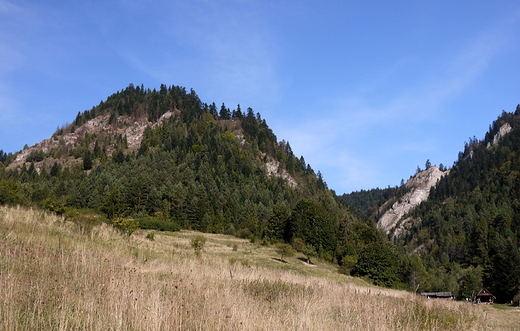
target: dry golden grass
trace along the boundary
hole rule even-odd
[[[129,237],[123,236],[109,226],[96,226],[88,236],[78,230],[75,225],[58,217],[33,210],[0,207],[0,330],[471,330],[486,329],[481,313],[482,309],[474,305],[458,302],[426,300],[409,293],[359,285],[362,281],[339,275],[331,265],[318,263],[314,266],[305,265],[295,257],[282,264],[274,259],[278,257],[273,248],[255,245],[243,240],[227,236],[203,234],[208,239],[204,251],[197,257],[190,245],[190,239],[199,233],[187,232],[168,234],[156,233],[153,241],[145,238],[147,232],[139,232]]]
[[[503,305],[481,305],[480,307],[482,311],[483,316],[486,322],[484,327],[481,329],[486,330],[493,330],[514,331],[518,331],[520,328],[520,308],[516,307],[509,307],[506,309],[497,309],[496,306],[505,306]]]

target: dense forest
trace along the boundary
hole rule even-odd
[[[159,91],[131,85],[89,110],[80,112],[72,123],[58,128],[47,144],[30,147],[20,165],[14,165],[21,152],[14,155],[1,153],[0,176],[0,204],[36,206],[61,214],[87,228],[93,223],[103,221],[110,223],[129,233],[138,228],[175,231],[181,229],[230,234],[265,243],[289,243],[309,258],[316,257],[333,262],[356,264],[357,258],[344,259],[345,255],[358,256],[364,248],[376,238],[381,242],[386,241],[374,227],[361,222],[338,199],[323,180],[302,157],[295,156],[288,142],[278,140],[261,115],[248,108],[245,112],[238,106],[232,111],[223,104],[219,107],[201,102],[197,94],[182,87],[161,85]],[[132,148],[128,136],[106,128],[96,131],[86,129],[95,126],[94,119],[106,118],[110,129],[132,126],[144,117],[147,122],[139,146]],[[401,281],[400,276],[379,283],[389,286]]]
[[[398,238],[394,238],[399,251],[412,258],[408,281],[420,291],[451,291],[461,297],[472,298],[481,287],[486,287],[502,302],[514,301],[518,303],[520,290],[520,113],[520,104],[514,113],[503,112],[491,125],[483,140],[472,137],[464,146],[448,175],[441,178],[437,185],[431,188],[429,198],[403,218],[412,217],[414,226]],[[399,199],[405,192],[400,188],[375,189],[344,194],[341,199],[355,210],[361,210],[360,215],[365,219],[378,222],[378,208],[390,199]],[[501,127],[510,129],[500,133]]]
[[[173,231],[184,229],[235,235],[265,244],[289,244],[310,259],[317,257],[338,264],[340,272],[363,277],[378,285],[417,291],[451,291],[459,298],[471,298],[484,285],[502,301],[518,300],[520,285],[520,180],[520,106],[515,113],[503,113],[491,126],[484,140],[470,139],[447,175],[431,190],[430,198],[410,213],[416,224],[399,238],[389,238],[376,227],[378,208],[390,199],[397,199],[406,192],[405,186],[356,192],[338,197],[304,159],[294,154],[288,141],[279,141],[260,114],[249,108],[243,112],[239,104],[235,109],[203,103],[194,91],[182,87],[161,85],[159,90],[130,85],[89,110],[78,113],[73,123],[59,127],[46,144],[36,145],[14,154],[7,154],[0,150],[0,204],[33,206],[63,215],[87,231],[97,222],[107,222],[130,234],[138,228]],[[513,129],[497,143],[494,138],[505,122]],[[134,137],[120,132],[130,132],[138,127],[138,123],[145,123],[137,145]],[[99,131],[91,129],[105,120],[108,126]]]
[[[423,250],[427,252],[425,263],[429,267],[443,267],[448,271],[458,267],[471,268],[489,290],[501,301],[517,300],[520,289],[520,144],[520,104],[514,113],[505,112],[492,124],[483,141],[472,137],[465,145],[464,151],[460,153],[449,175],[442,178],[437,185],[431,189],[430,198],[413,211],[411,216],[420,221],[416,225],[402,240],[407,251]],[[501,128],[510,127],[510,132],[502,136],[499,140],[495,139]]]

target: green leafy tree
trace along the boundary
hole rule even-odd
[[[284,236],[284,232],[286,225],[287,220],[290,214],[289,208],[285,205],[281,204],[276,204],[273,208],[267,222],[266,236],[272,240],[282,240]]]
[[[84,155],[83,160],[83,168],[84,170],[88,170],[92,169],[93,163],[92,159],[92,155],[90,151],[89,152],[88,148]]]
[[[285,243],[281,243],[276,246],[276,252],[281,256],[280,259],[282,262],[286,262],[284,260],[284,257],[289,257],[294,256],[295,251],[294,248],[290,245]]]
[[[115,227],[124,234],[128,236],[129,236],[135,232],[139,227],[137,221],[134,220],[121,217],[118,217],[112,220],[113,227],[114,226]]]
[[[391,287],[396,286],[401,281],[400,272],[400,261],[396,249],[391,243],[385,242],[375,242],[366,246],[360,255],[360,257],[357,263],[352,270],[352,275],[357,276],[366,276],[373,280],[376,285]]]
[[[411,290],[415,293],[418,291],[426,290],[429,288],[429,284],[427,282],[427,272],[420,258],[416,253],[408,259],[406,269],[408,281]]]
[[[287,222],[285,238],[287,242],[291,242],[296,238],[301,238],[307,244],[313,246],[316,251],[322,250],[331,254],[334,252],[337,246],[337,239],[333,222],[327,216],[320,205],[308,199],[303,199],[298,202],[293,209],[290,217]]]
[[[463,298],[467,298],[474,299],[477,293],[482,289],[483,285],[482,280],[483,268],[479,266],[477,267],[469,267],[465,272],[465,273],[460,280],[460,296]]]
[[[44,200],[40,204],[43,209],[50,211],[59,215],[63,214],[65,211],[65,207],[62,202],[57,199],[54,197],[49,197]]]
[[[318,256],[317,252],[314,246],[307,244],[303,244],[300,249],[300,252],[305,256],[307,263],[311,264],[311,258]]]
[[[110,220],[121,216],[125,214],[127,210],[127,207],[124,201],[124,198],[120,191],[116,189],[112,189],[109,193],[104,200],[101,209],[107,216]]]
[[[7,179],[9,180],[4,180],[0,181],[0,204],[5,204],[12,205],[21,204],[23,200],[23,196],[22,189],[21,185],[17,182],[11,179]]]

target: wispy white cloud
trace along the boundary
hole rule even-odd
[[[0,0],[0,14],[10,15],[14,14],[20,10],[20,7],[6,0]]]
[[[510,16],[457,49],[447,50],[443,59],[427,69],[428,75],[417,79],[417,84],[413,86],[404,86],[397,94],[384,98],[378,94],[378,88],[383,92],[386,84],[393,84],[392,68],[369,84],[369,88],[362,86],[357,92],[336,96],[326,117],[311,119],[307,121],[293,122],[290,128],[285,130],[284,135],[289,137],[294,148],[317,162],[316,166],[323,169],[333,164],[335,186],[344,187],[358,187],[363,183],[366,188],[371,179],[383,178],[382,173],[388,171],[388,165],[383,160],[389,160],[390,154],[398,155],[431,153],[440,147],[440,140],[431,136],[427,136],[415,128],[442,122],[442,117],[449,114],[444,105],[460,95],[480,78],[495,58],[505,51],[511,43],[519,43],[512,31],[518,31],[519,19],[518,12]],[[362,153],[359,144],[374,144],[379,146],[371,146],[372,154],[378,154],[379,163],[375,155],[369,156]],[[371,139],[377,135],[380,139]],[[391,147],[392,153],[387,151]],[[344,145],[343,149],[337,148]]]

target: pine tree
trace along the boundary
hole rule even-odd
[[[92,169],[93,164],[91,152],[87,149],[87,150],[84,155],[83,160],[83,168],[84,170],[88,170]]]

